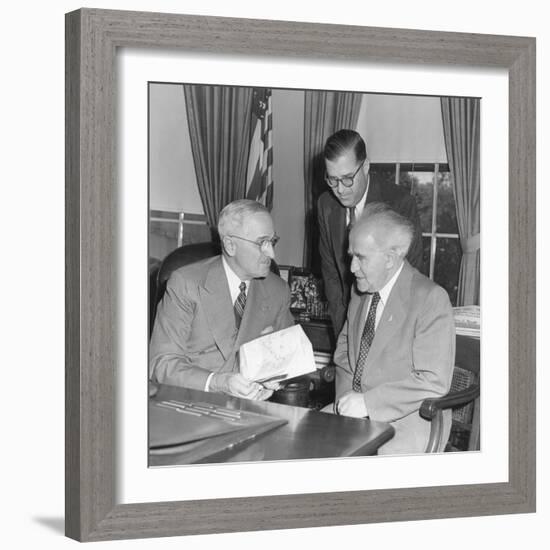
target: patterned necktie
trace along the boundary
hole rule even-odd
[[[370,347],[374,338],[375,330],[376,311],[380,296],[378,292],[375,292],[372,296],[369,310],[366,322],[362,334],[358,358],[354,374],[352,387],[354,391],[359,392],[361,391],[361,380],[363,370]]]
[[[241,282],[239,286],[240,292],[235,302],[234,306],[234,310],[237,328],[239,328],[244,312],[246,301],[246,282]]]

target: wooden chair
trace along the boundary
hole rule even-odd
[[[480,446],[479,436],[480,432],[479,398],[480,392],[480,340],[472,337],[456,335],[456,356],[452,382],[450,391],[441,398],[424,400],[420,409],[420,416],[432,422],[430,436],[426,452],[436,452],[445,444],[445,451],[479,450]],[[443,420],[443,411],[447,409],[452,409],[452,424],[450,436],[447,442],[442,442]]]

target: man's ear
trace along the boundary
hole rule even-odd
[[[234,256],[236,249],[235,244],[231,238],[227,236],[223,237],[223,238],[221,242],[223,248],[228,256]]]
[[[390,249],[388,252],[387,257],[388,257],[387,264],[388,268],[391,269],[398,263],[401,256],[399,250],[394,249]]]
[[[366,178],[367,174],[368,175],[370,167],[370,161],[367,159],[366,159],[363,165],[362,170]]]

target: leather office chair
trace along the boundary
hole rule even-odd
[[[181,246],[168,254],[160,264],[156,276],[155,290],[150,294],[150,323],[149,332],[151,336],[156,314],[156,309],[166,290],[166,284],[172,272],[183,266],[191,264],[204,259],[218,255],[221,251],[219,243],[210,242],[200,242]]]
[[[150,321],[149,334],[151,335],[156,314],[156,310],[166,290],[166,284],[172,272],[179,268],[220,254],[221,252],[221,245],[216,242],[201,242],[181,246],[167,255],[161,263],[156,276],[156,285],[155,292],[151,294],[152,300],[150,304]],[[279,276],[279,269],[275,261],[271,260],[271,271]]]
[[[446,443],[445,451],[479,450],[479,434],[480,426],[479,405],[480,383],[480,339],[460,335],[456,335],[456,356],[452,382],[450,391],[441,398],[424,400],[420,409],[420,416],[432,422],[430,436],[426,452],[435,452]],[[452,415],[452,424],[450,436],[447,442],[442,442],[443,416],[443,411],[450,408],[453,410]]]
[[[161,260],[154,258],[149,257],[149,262],[149,330],[149,334],[151,334],[152,329],[155,318],[156,310],[156,304],[155,300],[156,298],[157,278],[159,269],[161,264]]]

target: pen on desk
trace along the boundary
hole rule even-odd
[[[171,409],[177,411],[177,412],[191,415],[196,416],[202,416],[200,413],[188,410],[184,408],[177,407],[169,404],[165,402],[164,402],[157,403],[157,406],[163,408]]]

